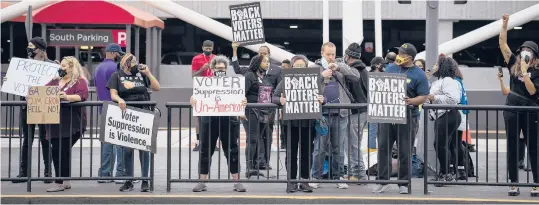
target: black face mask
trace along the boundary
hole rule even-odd
[[[67,73],[65,70],[61,69],[59,69],[58,72],[59,77],[63,78],[64,77],[68,74]]]
[[[133,75],[139,72],[138,66],[139,67],[138,65],[135,65],[131,67],[130,70],[131,74]]]
[[[36,56],[36,52],[35,54],[36,49],[34,48],[26,48],[28,56],[28,57],[33,58]]]
[[[226,75],[226,71],[215,71],[214,74],[215,77],[225,77]]]
[[[211,55],[211,51],[203,51],[203,53],[206,57],[207,56]]]

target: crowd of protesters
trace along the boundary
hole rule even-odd
[[[366,167],[362,155],[363,129],[368,128],[368,150],[378,150],[377,180],[390,181],[392,167],[393,147],[397,147],[396,156],[399,165],[397,171],[399,180],[407,181],[411,175],[410,168],[421,113],[423,104],[459,105],[468,103],[463,77],[456,60],[441,53],[432,69],[428,67],[423,59],[416,59],[417,49],[411,43],[405,43],[398,47],[398,53],[390,52],[384,58],[380,56],[373,58],[369,68],[361,61],[362,47],[357,43],[350,44],[344,53],[343,58],[336,58],[337,46],[330,42],[323,43],[320,50],[321,58],[310,65],[308,59],[300,54],[279,64],[271,63],[271,52],[269,47],[262,45],[248,66],[240,66],[237,55],[238,43],[232,42],[233,55],[231,59],[225,56],[213,54],[213,41],[205,40],[202,45],[203,53],[194,57],[192,63],[192,76],[211,77],[228,77],[228,65],[232,66],[235,73],[245,76],[245,96],[242,103],[273,103],[283,107],[288,102],[284,94],[283,69],[315,68],[319,70],[320,95],[315,96],[322,105],[333,104],[368,103],[369,73],[376,72],[398,73],[407,75],[406,96],[402,99],[409,108],[406,124],[367,124],[367,107],[356,109],[336,109],[322,108],[322,119],[300,120],[282,120],[282,113],[278,110],[266,108],[247,108],[244,116],[199,117],[196,124],[197,142],[193,151],[199,151],[199,179],[207,179],[211,165],[211,157],[221,141],[227,159],[230,173],[235,181],[241,178],[241,169],[239,153],[241,124],[247,136],[246,144],[245,177],[265,176],[260,170],[271,170],[271,152],[274,128],[280,132],[280,148],[286,150],[287,179],[335,180],[336,188],[347,189],[350,185],[340,180],[351,180],[360,184],[367,181]],[[111,44],[106,47],[106,59],[97,67],[94,78],[98,100],[117,102],[122,110],[126,108],[126,101],[150,101],[150,91],[160,91],[160,85],[148,66],[138,63],[137,58],[129,53],[124,53],[119,45]],[[469,145],[462,137],[468,126],[467,110],[428,110],[429,120],[434,122],[434,146],[440,167],[432,180],[442,182],[465,180],[470,176],[465,170]],[[502,27],[499,38],[500,47],[510,75],[510,86],[506,87],[501,79],[503,72],[499,72],[502,93],[507,96],[506,104],[518,106],[537,106],[539,81],[539,48],[536,43],[526,40],[514,55],[506,43],[508,15],[502,17]],[[44,177],[52,177],[52,163],[56,177],[70,177],[71,148],[86,131],[86,113],[84,109],[70,109],[62,107],[60,121],[75,126],[39,125],[39,134],[45,166]],[[508,166],[510,182],[519,182],[518,167],[532,170],[534,184],[539,182],[537,135],[537,125],[525,117],[536,118],[536,113],[521,115],[511,111],[504,111],[508,148]],[[58,77],[46,84],[61,87],[60,100],[68,102],[86,101],[88,97],[88,79],[76,58],[69,56],[62,59]],[[103,143],[99,176],[112,177],[116,161],[116,177],[132,177],[134,169],[134,149]],[[35,128],[26,125],[26,115],[21,111],[22,134],[24,139],[19,177],[27,177],[27,144],[33,141]],[[29,58],[49,62],[46,53],[47,44],[41,37],[30,39],[27,49]],[[321,187],[319,183],[288,183],[285,192],[311,192]],[[142,177],[148,177],[150,152],[139,151]],[[56,180],[48,192],[57,192],[72,188],[68,180]],[[120,191],[133,191],[135,180],[121,181]],[[387,182],[374,186],[373,193],[385,192],[390,186]],[[411,184],[401,183],[397,186],[399,194],[408,194]],[[208,187],[202,182],[193,187],[194,192],[206,191]],[[518,186],[512,186],[508,194],[514,196],[521,194]],[[234,191],[243,192],[248,190],[240,183],[234,183]],[[149,183],[144,179],[141,184],[141,192],[149,192]],[[528,151],[528,163],[523,163],[526,147]],[[532,195],[539,195],[538,187],[532,187]],[[141,109],[152,110],[150,106],[135,106]],[[114,180],[100,180],[99,183],[110,183]],[[192,97],[190,103],[197,104]]]

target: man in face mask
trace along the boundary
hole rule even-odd
[[[407,111],[407,124],[391,124],[385,123],[379,124],[378,150],[378,180],[390,180],[389,167],[391,163],[389,153],[390,155],[393,144],[397,141],[398,149],[399,168],[398,172],[399,180],[407,180],[410,175],[409,167],[411,166],[410,161],[412,152],[411,148],[417,132],[419,114],[418,106],[422,104],[426,101],[429,94],[429,84],[425,73],[418,67],[412,63],[417,53],[416,47],[409,43],[405,43],[400,48],[394,64],[387,65],[386,72],[391,73],[399,73],[407,75],[407,84],[406,95],[403,100],[408,105],[414,107]],[[378,184],[373,191],[375,193],[380,193],[385,191],[390,186],[387,184]],[[402,194],[408,194],[407,184],[399,184],[399,192]]]
[[[121,56],[125,54],[121,49],[120,45],[113,43],[106,45],[105,52],[105,58],[96,68],[94,77],[95,81],[95,87],[97,92],[97,96],[99,101],[112,101],[109,89],[107,89],[107,84],[112,75],[117,69],[117,63]],[[112,145],[113,144],[105,143],[104,142],[101,157],[101,166],[98,175],[102,177],[112,177],[113,170],[115,162],[115,157],[117,160],[117,168],[116,177],[120,177],[125,176],[124,167],[121,153],[121,147]],[[108,183],[112,182],[112,180],[98,180],[98,183]],[[122,183],[119,180],[118,183]],[[101,109],[98,110],[101,112]]]
[[[194,77],[196,76],[209,77],[213,76],[213,73],[209,65],[214,56],[212,53],[214,48],[214,44],[213,41],[207,40],[205,40],[202,45],[202,49],[203,53],[193,57],[192,62],[192,76]],[[199,127],[199,117],[197,117],[196,124],[197,142],[199,139],[200,132]],[[198,146],[199,144],[198,141],[192,151],[198,151],[199,147]]]

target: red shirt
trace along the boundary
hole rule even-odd
[[[202,68],[204,64],[208,63],[209,64],[213,58],[215,56],[212,54],[208,57],[203,54],[200,54],[192,58],[192,71],[194,72],[198,71]],[[213,72],[212,74],[211,69],[208,69],[204,71],[201,76],[206,77],[211,77],[213,76]]]

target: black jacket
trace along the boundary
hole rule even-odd
[[[282,71],[281,67],[274,64],[270,64],[270,66],[264,79],[264,84],[267,84],[272,85],[273,89],[271,90],[274,91],[281,80],[282,78]],[[239,62],[235,59],[233,57],[233,61],[231,63],[236,74],[247,76],[246,74],[250,71],[248,66],[243,67],[239,65]]]
[[[368,91],[369,85],[368,72],[366,68],[366,66],[362,61],[358,60],[349,65],[352,69],[353,68],[357,69],[360,74],[359,76],[351,76],[351,78],[346,78],[346,82],[348,85],[350,92],[355,100],[355,103],[368,103]],[[359,112],[365,112],[367,111],[367,107],[361,109],[359,109]],[[352,110],[353,115],[354,114],[358,113],[358,110]]]

